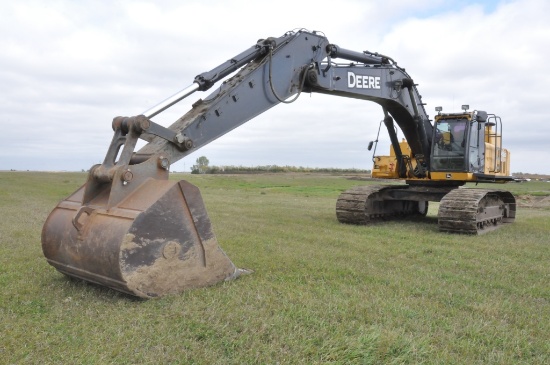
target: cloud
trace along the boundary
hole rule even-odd
[[[0,112],[0,169],[42,169],[81,170],[101,161],[111,139],[111,121],[114,116],[138,114],[191,83],[195,76],[216,66],[254,44],[257,39],[280,35],[289,30],[301,27],[323,31],[330,41],[348,49],[377,51],[391,56],[407,69],[416,82],[430,113],[439,104],[447,111],[457,110],[463,103],[501,115],[504,123],[504,142],[512,151],[512,170],[549,173],[548,167],[536,163],[532,156],[547,153],[549,128],[545,120],[545,86],[550,78],[543,61],[548,57],[550,29],[546,18],[550,5],[543,0],[527,0],[492,2],[489,7],[473,1],[371,1],[349,0],[306,3],[284,0],[273,6],[262,6],[250,1],[123,1],[111,2],[59,0],[47,3],[36,1],[1,2],[0,7],[0,48],[0,90],[2,97]],[[367,141],[375,139],[382,113],[379,105],[353,100],[306,94],[293,104],[277,106],[188,157],[173,167],[178,171],[189,167],[199,155],[206,154],[212,164],[244,165],[279,164],[310,166],[370,167],[370,154],[366,149]],[[167,126],[187,111],[192,102],[209,94],[197,93],[154,119]],[[388,150],[387,138],[382,130],[379,152]]]
[[[547,167],[536,165],[534,155],[540,155],[549,145],[546,136],[550,135],[550,126],[543,122],[545,85],[550,81],[550,72],[543,66],[550,53],[550,27],[543,15],[550,10],[550,3],[542,1],[502,2],[489,14],[479,5],[467,6],[459,11],[435,15],[425,19],[412,18],[401,23],[382,39],[382,43],[388,45],[392,53],[407,61],[406,65],[414,74],[415,81],[420,83],[420,89],[431,110],[438,105],[443,105],[446,111],[456,110],[463,104],[500,115],[503,120],[504,143],[512,152],[512,171],[550,172]],[[416,42],[408,42],[404,35],[408,32],[414,35]]]

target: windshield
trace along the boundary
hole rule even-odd
[[[437,171],[465,171],[465,154],[467,123],[469,122],[465,119],[444,119],[436,122],[432,158],[432,170]]]

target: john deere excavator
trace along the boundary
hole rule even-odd
[[[365,224],[395,216],[427,214],[428,201],[439,201],[439,225],[442,231],[476,233],[488,231],[515,219],[515,198],[507,191],[461,187],[467,182],[504,182],[509,180],[509,152],[501,147],[501,118],[479,110],[454,114],[438,114],[432,124],[413,80],[392,58],[375,53],[350,51],[330,43],[323,33],[300,30],[287,33],[280,37],[259,40],[256,44],[210,71],[197,75],[190,86],[138,116],[113,118],[114,135],[103,162],[92,167],[85,184],[55,207],[44,224],[42,235],[42,248],[47,261],[60,272],[140,297],[149,298],[209,285],[237,277],[241,272],[219,247],[198,188],[184,180],[177,182],[168,179],[170,165],[277,104],[292,102],[304,91],[373,101],[381,106],[392,146],[390,156],[374,156],[373,178],[405,180],[406,184],[364,185],[342,193],[336,202],[336,217],[342,223]],[[206,91],[222,79],[226,79],[210,95],[194,103],[191,110],[167,128],[151,121],[156,115],[196,91]],[[142,149],[134,151],[139,138],[149,142]],[[405,137],[400,143],[397,136],[395,122]]]

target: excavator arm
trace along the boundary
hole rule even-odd
[[[393,118],[405,135],[417,160],[424,169],[417,174],[424,175],[428,169],[432,130],[432,126],[426,113],[415,85],[408,74],[387,57],[377,55],[346,50],[330,43],[326,37],[315,32],[300,31],[296,33],[288,33],[281,37],[262,40],[249,49],[210,71],[197,76],[193,84],[174,96],[145,112],[143,116],[150,118],[197,90],[206,90],[238,68],[239,72],[227,80],[209,96],[196,102],[190,111],[168,128],[172,133],[172,139],[157,135],[150,143],[136,153],[142,156],[151,156],[161,152],[169,162],[173,163],[278,104],[286,102],[303,91],[321,93],[372,101],[381,105],[384,111],[385,120],[395,149],[400,150],[393,126]],[[334,58],[353,61],[344,65],[332,62]]]
[[[423,179],[428,174],[432,127],[414,82],[391,58],[373,53],[350,51],[331,44],[322,33],[300,30],[260,41],[212,70],[196,76],[191,85],[138,116],[113,118],[114,135],[103,162],[92,167],[84,185],[56,206],[45,222],[42,233],[42,248],[47,261],[60,272],[140,297],[149,298],[213,284],[239,276],[243,271],[238,269],[219,247],[198,188],[183,180],[178,182],[167,179],[170,165],[276,105],[294,101],[301,92],[314,92],[375,102],[382,106],[384,118],[399,164],[399,176],[404,177],[407,173]],[[222,80],[226,80],[206,97],[194,103],[191,110],[167,128],[154,122],[153,117],[196,91],[206,91]],[[405,160],[395,134],[394,121],[402,130],[410,146],[417,163],[415,171],[405,171]],[[344,220],[357,221],[355,211],[349,211],[347,202]],[[136,143],[140,138],[150,142],[135,153]],[[361,191],[354,195],[368,202],[370,192]],[[357,197],[349,200],[355,208]]]
[[[430,150],[433,127],[421,101],[421,97],[413,81],[403,68],[398,67],[396,63],[388,57],[366,52],[360,53],[339,48],[335,45],[330,45],[329,60],[321,65],[322,72],[308,71],[308,91],[372,101],[382,106],[384,113],[384,121],[386,126],[401,169],[400,177],[405,177],[405,166],[394,126],[394,120],[401,129],[411,148],[414,157],[419,162],[417,171],[410,171],[417,177],[425,177],[429,170]],[[330,61],[335,58],[342,58],[360,63],[339,64]]]

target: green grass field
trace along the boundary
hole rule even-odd
[[[85,173],[1,172],[0,183],[0,364],[546,364],[550,363],[550,212],[549,206],[519,207],[516,222],[484,236],[451,235],[437,232],[437,204],[432,204],[426,219],[386,222],[371,226],[340,225],[335,218],[335,202],[341,190],[368,182],[350,180],[340,176],[293,174],[225,176],[185,175],[186,179],[200,187],[221,247],[237,266],[254,270],[253,274],[215,286],[152,300],[139,300],[117,292],[63,276],[45,262],[40,245],[41,227],[52,208],[87,179]],[[550,196],[550,183],[531,182],[499,186],[519,195]],[[178,180],[184,175],[171,175]]]

